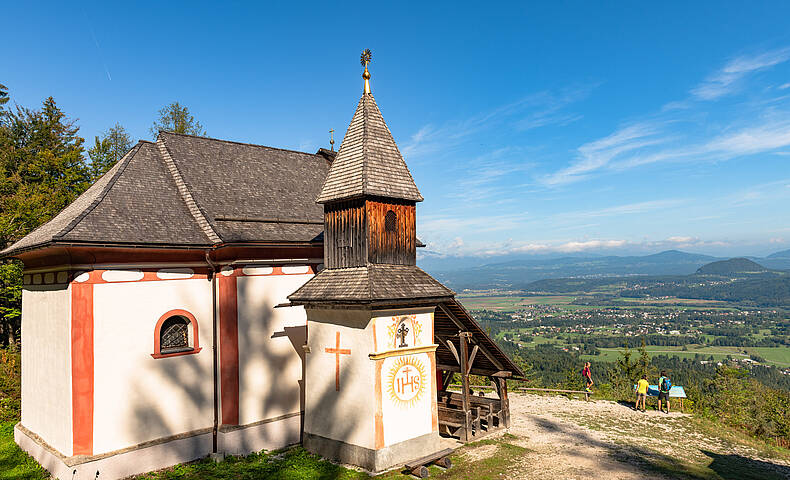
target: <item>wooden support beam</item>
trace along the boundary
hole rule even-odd
[[[469,396],[468,351],[468,332],[462,332],[460,335],[460,362],[462,381],[462,408],[465,413],[469,412],[470,406]],[[472,428],[469,415],[467,415],[466,418],[462,441],[467,442],[469,441]]]
[[[446,391],[449,386],[452,382],[454,373],[449,371],[443,370],[443,381],[441,390]]]
[[[473,349],[468,362],[466,374],[468,375],[472,367],[473,363],[478,351],[479,350],[478,345],[474,345]]]
[[[501,371],[497,370],[491,370],[479,368],[472,368],[469,373],[471,374],[492,377],[497,377],[508,378],[512,376],[512,372]],[[443,370],[450,371],[458,373],[463,373],[459,365],[442,364],[438,364],[436,368]]]
[[[466,331],[467,327],[461,322],[457,318],[444,304],[440,303],[439,302],[438,307],[456,326],[459,330],[461,334],[468,333],[471,337],[471,333]],[[496,367],[500,370],[504,370],[504,366],[484,345],[480,345],[480,347],[483,351],[483,352]]]
[[[507,380],[503,378],[497,378],[498,388],[499,397],[500,397],[502,417],[500,420],[505,428],[510,428],[510,416],[509,401],[507,389]]]
[[[448,340],[445,340],[447,344],[449,349],[454,356],[456,360],[459,364],[460,366],[459,354],[457,350],[451,340],[447,339]]]

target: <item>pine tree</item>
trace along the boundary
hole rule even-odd
[[[90,159],[90,171],[92,180],[96,180],[113,167],[132,147],[132,142],[124,127],[117,123],[101,135],[102,137],[95,137],[95,145],[87,151]]]
[[[0,110],[2,110],[2,106],[7,103],[10,99],[8,92],[8,90],[6,86],[2,84],[0,84]]]
[[[77,135],[78,129],[57,106],[56,102],[50,97],[44,101],[41,110],[31,110],[18,106],[13,110],[0,112],[0,246],[5,248],[54,216],[88,187],[90,180],[89,170],[83,155],[83,139]],[[8,261],[0,265],[0,343],[16,342],[21,316],[21,263],[14,261]]]
[[[174,102],[159,110],[159,119],[154,122],[150,130],[153,138],[156,138],[160,130],[201,136],[205,136],[206,133],[202,126],[190,113],[186,106],[181,106],[178,102]]]

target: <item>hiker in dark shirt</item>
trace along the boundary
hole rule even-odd
[[[659,394],[658,395],[658,410],[662,412],[662,401],[665,401],[667,407],[666,412],[668,414],[670,413],[670,409],[669,392],[671,388],[672,383],[668,376],[666,371],[662,371],[658,383]]]

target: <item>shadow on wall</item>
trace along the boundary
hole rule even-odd
[[[154,367],[139,370],[128,380],[133,397],[128,400],[133,403],[130,415],[117,421],[120,429],[124,422],[127,436],[145,436],[139,443],[208,428],[208,449],[211,445],[210,431],[213,421],[211,319],[201,319],[200,339],[202,351],[197,354],[158,359],[152,364],[148,344],[138,352],[143,363]],[[247,407],[254,408],[260,420],[305,410],[304,364],[305,354],[302,347],[306,342],[306,326],[284,326],[272,309],[278,302],[268,300],[260,302],[256,307],[257,315],[249,329],[238,328],[239,352],[254,352],[250,361],[239,361],[240,409],[245,408],[244,391],[251,381],[256,385],[255,398],[246,400]],[[342,434],[350,434],[358,428],[355,414],[337,404],[334,382],[327,382],[327,390],[320,392],[321,413],[343,420]],[[263,429],[253,431],[238,430],[241,448],[252,450],[248,445],[280,442],[282,438],[274,429]],[[245,282],[239,282],[238,289],[240,311],[243,299],[259,294]],[[285,376],[277,366],[291,365],[297,357],[299,376],[291,380],[292,376]],[[194,303],[196,299],[183,292],[173,303],[187,305]],[[206,442],[194,443],[194,456],[196,458],[205,453]],[[172,392],[167,394],[153,390],[152,385],[171,385]],[[298,443],[301,439],[301,426],[290,443]],[[341,370],[341,382],[352,380]],[[244,422],[244,414],[240,410],[240,422]],[[174,407],[172,399],[177,399],[179,405]],[[286,347],[272,342],[286,342]]]
[[[632,445],[625,445],[596,439],[577,429],[571,428],[558,422],[542,418],[537,418],[533,420],[546,432],[558,433],[577,439],[579,443],[605,450],[614,459],[632,466],[639,466],[644,472],[646,478],[660,474],[673,478],[711,479],[718,478],[729,480],[778,480],[790,478],[790,467],[731,454],[720,454],[703,450],[703,454],[712,459],[711,463],[706,466],[694,465],[674,457]],[[576,453],[569,449],[566,454],[583,456],[583,452]]]

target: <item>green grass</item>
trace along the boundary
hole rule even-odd
[[[0,424],[0,479],[31,480],[50,478],[48,472],[38,465],[38,463],[19,448],[14,441],[13,434],[13,428],[16,422],[4,422]]]
[[[300,447],[293,447],[283,451],[271,453],[262,452],[249,455],[245,457],[227,457],[224,462],[216,463],[208,459],[181,465],[167,469],[134,477],[138,480],[187,480],[254,479],[285,480],[322,479],[345,480],[368,479],[369,475],[336,465],[310,453]]]
[[[506,434],[498,438],[469,443],[451,455],[452,467],[448,470],[435,466],[429,467],[430,478],[449,480],[464,480],[468,479],[483,480],[492,480],[501,478],[509,473],[513,473],[513,463],[519,457],[529,452],[526,448],[509,443],[518,437],[510,434]],[[463,454],[464,452],[485,445],[496,445],[496,451],[484,458],[473,460]],[[384,480],[402,480],[416,478],[403,472],[390,472],[376,478]]]

